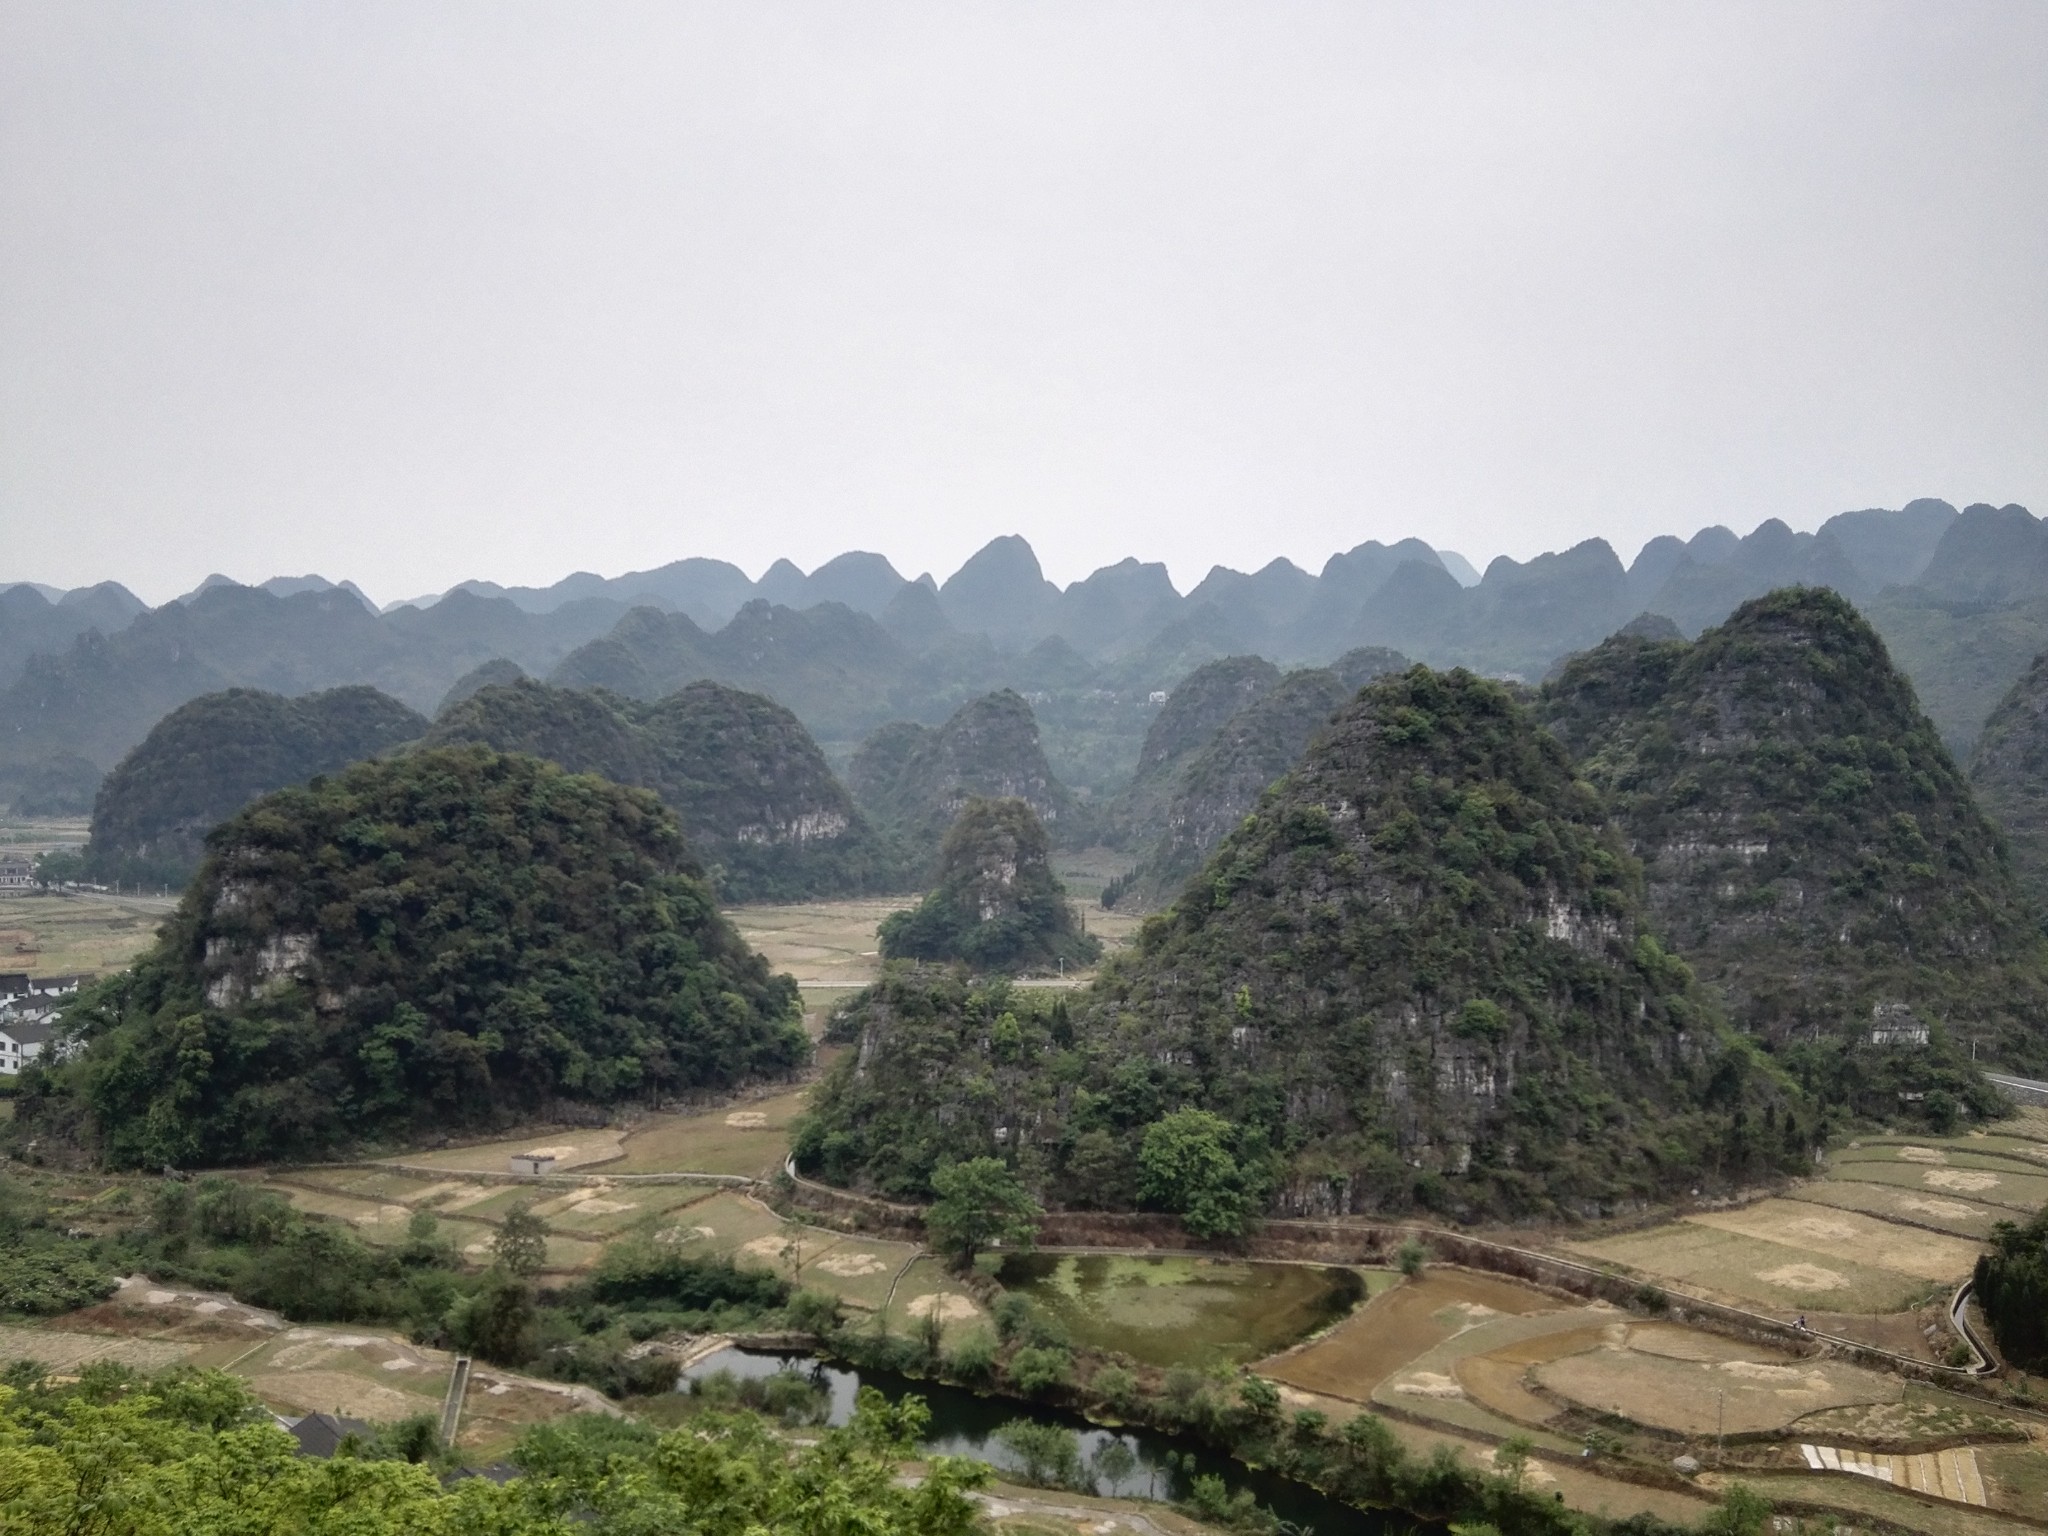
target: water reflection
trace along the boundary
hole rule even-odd
[[[829,1393],[831,1425],[844,1424],[851,1416],[860,1386],[874,1386],[893,1402],[908,1393],[924,1398],[932,1414],[922,1448],[931,1453],[970,1457],[1014,1476],[1023,1470],[1023,1458],[996,1436],[1002,1426],[1022,1418],[1065,1427],[1078,1433],[1082,1465],[1090,1472],[1097,1496],[1183,1500],[1195,1476],[1218,1475],[1232,1491],[1247,1487],[1260,1502],[1297,1529],[1311,1527],[1322,1536],[1386,1536],[1390,1522],[1381,1514],[1357,1510],[1290,1480],[1249,1468],[1185,1438],[1141,1429],[1112,1429],[1094,1425],[1077,1415],[878,1371],[859,1371],[797,1355],[730,1348],[708,1356],[685,1372],[685,1381],[726,1371],[737,1377],[765,1377],[784,1370],[802,1372]]]

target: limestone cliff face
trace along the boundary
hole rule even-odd
[[[2048,912],[2048,652],[2038,657],[1988,718],[1970,760],[1969,777],[1980,804],[2007,836],[2016,875],[2037,912]]]
[[[2015,1062],[2042,1062],[2048,1003],[2040,932],[2030,920],[1999,839],[1878,636],[1845,600],[1824,589],[1788,589],[1752,601],[1692,643],[1619,637],[1574,660],[1544,692],[1541,709],[1578,753],[1580,772],[1608,795],[1634,853],[1643,861],[1650,919],[1725,997],[1733,1022],[1773,1042],[1868,1039],[1874,1011],[1899,1003]]]

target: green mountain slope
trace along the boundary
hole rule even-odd
[[[678,814],[692,851],[705,865],[722,900],[732,902],[817,899],[895,888],[900,882],[893,856],[868,825],[795,715],[769,699],[712,682],[695,682],[653,703],[525,681],[484,687],[446,712],[425,738],[430,745],[466,742],[540,756],[567,768],[654,790]]]
[[[88,879],[182,886],[199,866],[206,832],[256,796],[296,784],[382,752],[422,734],[429,722],[406,706],[370,687],[354,686],[294,698],[248,689],[233,689],[196,698],[171,711],[108,775],[96,796],[90,840],[85,856]]]
[[[920,873],[933,868],[948,829],[970,800],[1015,798],[1025,801],[1056,843],[1072,843],[1080,834],[1076,802],[1046,761],[1032,708],[1018,693],[1006,688],[969,701],[940,726],[909,728],[897,721],[878,729],[855,755],[848,776],[861,795],[861,808],[900,843],[907,868]]]
[[[1690,974],[1647,931],[1637,868],[1562,749],[1499,684],[1420,669],[1367,686],[1207,863],[1197,884],[1071,1005],[1033,1006],[1020,994],[976,998],[955,983],[894,975],[847,1014],[862,1047],[823,1084],[798,1144],[803,1160],[827,1176],[912,1194],[939,1160],[1004,1151],[1053,1199],[1076,1205],[1174,1203],[1154,1164],[1184,1146],[1243,1202],[1294,1212],[1437,1210],[1462,1217],[1544,1211],[1606,1212],[1685,1187],[1725,1187],[1804,1159],[1815,1129],[1800,1096],[1721,1025]]]
[[[319,1155],[362,1140],[489,1126],[565,1103],[604,1104],[788,1071],[805,1057],[794,985],[746,948],[687,863],[675,818],[651,796],[521,756],[457,747],[358,765],[313,787],[280,791],[249,806],[209,836],[207,861],[152,952],[76,1009],[86,1048],[32,1088],[19,1109],[21,1134],[79,1140],[116,1166],[203,1165]]]
[[[1148,728],[1131,781],[1107,817],[1103,841],[1115,847],[1145,847],[1158,837],[1185,763],[1207,745],[1231,718],[1280,682],[1280,668],[1258,656],[1232,656],[1205,663],[1176,686]]]
[[[1787,1053],[1829,1076],[1830,1092],[1875,1115],[1899,1112],[1898,1094],[1927,1092],[1938,1062],[1954,1058],[1939,1034],[1979,1040],[1983,1055],[2030,1067],[2048,1062],[2048,966],[1999,839],[1876,633],[1843,598],[1822,589],[1787,589],[1750,602],[1691,644],[1620,637],[1574,660],[1543,693],[1543,714],[1579,755],[1580,772],[1606,792],[1644,869],[1650,915],[1661,931],[1725,996],[1732,1020]],[[1906,1053],[1878,1047],[1904,1009],[1938,1036],[1929,1050]]]
[[[1970,761],[1969,778],[1981,806],[2006,834],[2016,875],[2038,913],[2048,912],[2048,651],[2036,657],[2028,672],[2011,688],[1987,720]]]
[[[934,889],[913,909],[891,915],[880,927],[880,946],[884,958],[963,963],[977,972],[1011,974],[1090,964],[1101,956],[1101,943],[1084,931],[1049,863],[1050,847],[1044,828],[1026,801],[970,799],[948,832],[942,847]]]

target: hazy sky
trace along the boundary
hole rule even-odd
[[[1059,581],[1130,553],[1167,560],[1184,590],[1215,561],[1246,567],[1414,533],[1483,562],[1606,535],[1626,559],[1652,534],[1778,516],[1809,529],[1833,511],[1925,496],[2048,503],[2048,3],[1810,3],[1004,4],[195,3],[0,0],[0,577],[71,585],[113,576],[158,601],[217,568],[244,580],[316,570],[393,599],[475,576],[520,583],[716,554],[749,569],[866,547],[942,577],[995,533],[1024,532]]]

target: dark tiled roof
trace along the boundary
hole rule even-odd
[[[28,1021],[0,1018],[0,1032],[22,1046],[46,1044],[53,1031],[54,1023],[48,1020]]]
[[[299,1455],[323,1458],[331,1457],[344,1439],[351,1435],[366,1439],[371,1435],[371,1426],[362,1421],[323,1413],[313,1413],[292,1421],[285,1421],[285,1426],[297,1442]]]

